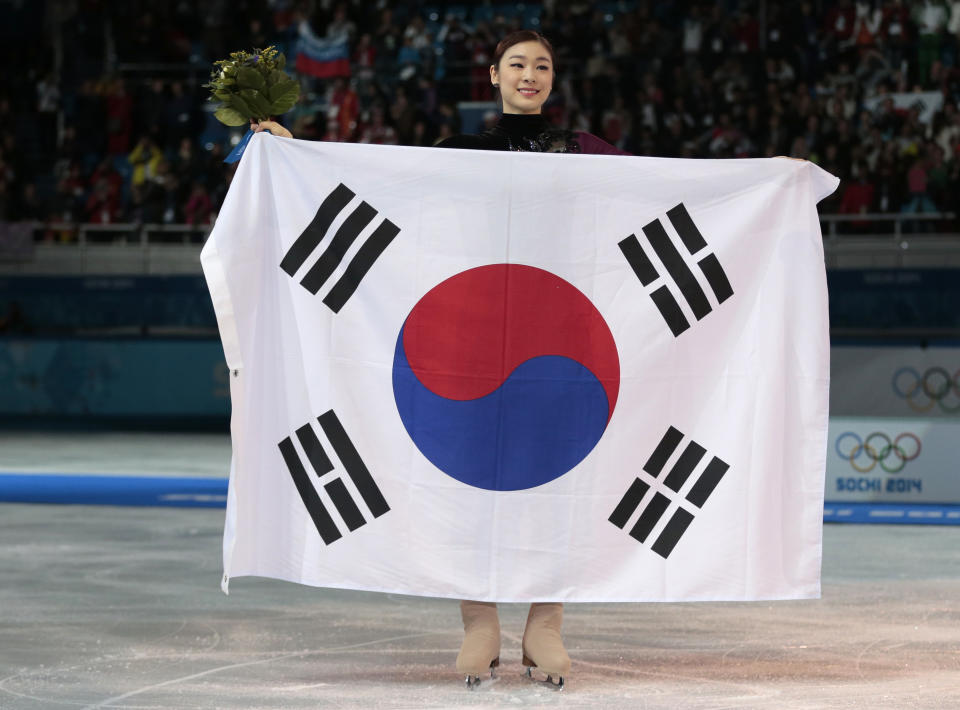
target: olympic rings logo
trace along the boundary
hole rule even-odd
[[[893,375],[892,386],[894,393],[906,401],[913,410],[921,413],[931,411],[936,404],[945,413],[955,413],[960,411],[960,368],[952,376],[945,368],[937,366],[928,368],[922,375],[914,368],[908,366],[899,368]]]
[[[873,432],[863,440],[858,434],[849,431],[840,435],[835,442],[836,453],[842,458],[848,460],[853,468],[860,473],[869,473],[879,464],[882,469],[889,473],[900,473],[909,461],[915,460],[921,453],[921,442],[915,434],[907,432],[900,434],[893,440],[884,432]]]

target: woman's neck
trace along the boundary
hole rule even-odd
[[[507,113],[502,115],[493,129],[493,133],[506,137],[513,140],[533,139],[550,129],[542,114],[515,114]]]

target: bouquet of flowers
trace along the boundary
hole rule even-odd
[[[283,53],[279,53],[273,45],[263,49],[254,49],[252,53],[241,51],[231,53],[229,59],[215,61],[210,82],[203,87],[211,89],[210,100],[221,104],[213,113],[219,121],[228,126],[241,126],[253,121],[257,122],[275,117],[288,111],[294,106],[299,96],[300,88],[298,82],[283,71],[286,61]]]

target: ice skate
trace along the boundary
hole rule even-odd
[[[494,670],[499,664],[500,640],[500,629],[496,603],[465,601],[460,603],[465,635],[455,666],[459,672],[466,674],[466,687],[472,691],[481,683],[481,676],[489,669],[491,679],[495,678]]]
[[[571,663],[562,641],[561,632],[564,606],[560,603],[533,603],[530,608],[522,641],[523,663],[527,668],[526,673],[527,677],[533,679],[532,667],[538,668],[547,675],[545,683],[556,690],[562,690],[564,685],[564,676],[569,672]]]

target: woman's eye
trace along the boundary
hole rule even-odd
[[[524,66],[522,64],[518,63],[513,63],[509,66],[521,68]]]
[[[549,67],[545,65],[542,65],[538,67],[538,69],[543,70],[549,70]]]

